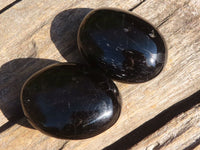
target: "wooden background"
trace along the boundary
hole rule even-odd
[[[180,150],[200,149],[200,0],[103,0],[16,0],[0,0],[0,150],[68,150],[128,149],[155,150],[159,149]],[[26,121],[21,110],[19,98],[19,91],[24,81],[34,72],[43,67],[58,61],[82,62],[80,55],[77,49],[76,38],[77,30],[81,21],[86,14],[91,10],[100,7],[115,7],[128,10],[146,19],[158,28],[166,40],[168,48],[168,61],[166,66],[162,73],[154,79],[148,82],[140,84],[124,84],[116,82],[122,96],[123,102],[122,113],[117,123],[107,131],[95,137],[84,140],[62,140],[49,137],[32,128]]]

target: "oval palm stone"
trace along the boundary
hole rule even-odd
[[[117,120],[120,114],[121,108],[121,102],[118,90],[113,82],[98,71],[82,65],[70,64],[57,64],[46,68],[36,73],[25,82],[21,92],[21,102],[24,113],[26,117],[33,127],[48,135],[59,138],[72,139],[79,139],[88,138],[99,134],[112,126]]]
[[[163,39],[156,29],[152,25],[140,18],[128,12],[115,9],[98,9],[94,10],[87,15],[82,22],[79,28],[78,35],[78,46],[80,51],[89,63],[102,69],[106,74],[114,79],[124,82],[133,83],[138,83],[147,81],[153,78],[159,74],[163,68],[167,58],[167,51]]]

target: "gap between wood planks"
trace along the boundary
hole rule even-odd
[[[185,150],[191,150],[197,148],[198,145],[199,147],[200,143],[200,138],[197,140],[192,144],[184,149]]]
[[[189,110],[196,105],[200,103],[200,91],[197,92],[189,97],[175,104],[162,112],[156,116],[152,119],[148,121],[128,134],[109,146],[104,149],[105,150],[117,150],[119,147],[120,149],[121,150],[125,150],[130,148],[141,141],[146,137],[153,133],[162,127],[166,124],[171,120],[182,113],[183,113]],[[195,144],[190,146],[194,147],[195,145],[198,146],[198,141],[194,142],[196,143],[192,143]],[[159,125],[158,123],[159,121]]]

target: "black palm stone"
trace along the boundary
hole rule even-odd
[[[147,81],[153,78],[159,74],[162,70],[166,62],[167,56],[167,52],[163,38],[153,26],[142,19],[128,12],[116,9],[98,9],[90,12],[84,19],[81,24],[79,28],[77,40],[78,40],[78,46],[81,53],[86,59],[89,63],[102,69],[106,74],[114,79],[124,82],[131,83],[139,83]]]
[[[121,101],[118,90],[114,83],[100,72],[82,65],[63,63],[65,64],[56,64],[43,69],[32,76],[25,82],[21,92],[21,102],[24,113],[26,117],[33,127],[48,135],[59,138],[70,139],[79,139],[88,138],[99,134],[112,126],[117,120],[120,114],[121,108]]]

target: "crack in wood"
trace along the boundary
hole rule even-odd
[[[162,20],[160,24],[155,27],[158,28],[159,28],[171,18],[177,11],[178,10],[180,9],[178,8],[176,9],[166,17]]]
[[[162,20],[161,23],[156,26],[156,28],[159,28],[164,24],[172,17],[173,17],[178,10],[183,7],[184,7],[190,3],[188,1],[187,3],[183,3],[185,4],[181,7],[176,8],[175,10]]]
[[[0,10],[0,14],[4,13],[6,11],[18,3],[22,1],[23,0],[17,0],[13,2],[2,9]]]
[[[132,11],[138,7],[147,0],[141,0],[141,2],[136,5],[128,10],[128,11]]]
[[[66,141],[59,149],[59,150],[63,150],[65,146],[69,141]]]
[[[156,147],[158,149],[164,148],[166,146],[171,143],[177,138],[184,134],[185,132],[191,128],[191,124],[190,126],[188,126],[185,128],[180,130],[176,135],[172,136],[163,143]]]

